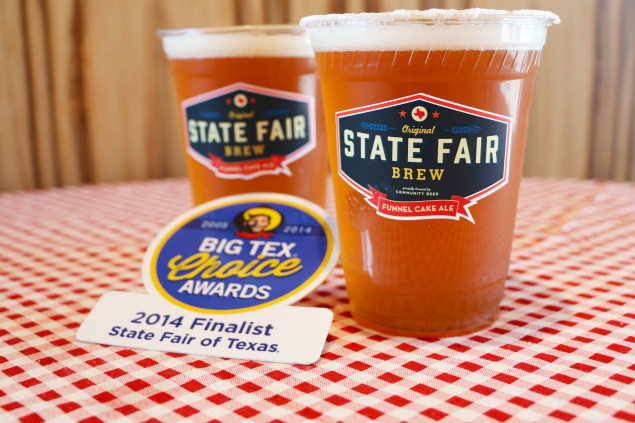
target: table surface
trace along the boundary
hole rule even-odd
[[[100,296],[112,290],[144,292],[139,270],[145,249],[158,230],[190,206],[189,190],[184,179],[72,187],[0,195],[0,421],[45,422],[177,421],[241,421],[247,418],[256,422],[332,421],[569,422],[635,421],[635,184],[592,181],[523,179],[512,261],[500,318],[494,325],[476,334],[444,339],[414,339],[384,336],[359,326],[350,316],[341,268],[337,268],[322,286],[301,301],[301,305],[331,308],[335,317],[320,361],[308,366],[278,364],[157,352],[78,342],[74,334]]]

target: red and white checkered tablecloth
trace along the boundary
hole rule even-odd
[[[41,422],[186,421],[241,421],[247,418],[256,422],[344,421],[540,422],[635,422],[635,184],[590,181],[525,179],[522,185],[513,258],[500,318],[493,326],[474,335],[444,339],[412,339],[383,336],[356,325],[349,312],[342,273],[339,267],[320,288],[301,301],[303,305],[331,308],[335,316],[321,359],[311,367],[182,355],[76,342],[75,332],[101,294],[114,290],[144,292],[139,271],[145,248],[161,227],[190,207],[189,191],[185,179],[75,187],[0,195],[0,421]]]

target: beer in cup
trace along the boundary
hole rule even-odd
[[[469,333],[488,326],[497,318],[509,267],[517,201],[533,85],[548,27],[560,19],[548,11],[459,10],[398,11],[386,13],[340,14],[304,17],[300,23],[310,34],[323,93],[343,269],[353,317],[362,324],[385,333],[408,336],[443,337]]]
[[[324,134],[321,95],[313,54],[306,32],[297,25],[263,25],[194,29],[163,30],[159,32],[175,84],[181,118],[188,173],[195,204],[231,194],[259,191],[276,192],[299,196],[324,206],[328,164]]]

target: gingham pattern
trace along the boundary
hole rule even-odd
[[[0,195],[0,422],[24,422],[201,421],[334,421],[551,422],[635,421],[635,186],[631,184],[587,181],[524,179],[522,186],[512,265],[500,318],[493,326],[474,335],[444,339],[411,339],[382,336],[356,325],[349,313],[341,268],[301,304],[329,308],[336,314],[322,357],[314,366],[298,366],[180,355],[76,342],[75,332],[99,296],[111,290],[143,291],[139,270],[145,248],[160,228],[189,207],[190,199],[185,179],[79,187]]]

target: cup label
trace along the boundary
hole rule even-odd
[[[390,219],[403,220],[436,219],[465,219],[474,223],[469,207],[504,186],[508,182],[512,118],[470,107],[420,93],[402,98],[343,111],[336,113],[337,136],[338,174],[352,187],[365,196],[366,201],[377,209],[377,214]]]
[[[182,107],[187,153],[196,160],[213,171],[217,177],[228,179],[252,179],[262,175],[291,174],[288,165],[314,149],[316,144],[315,127],[315,100],[312,96],[266,88],[243,83],[237,83],[182,101]]]

